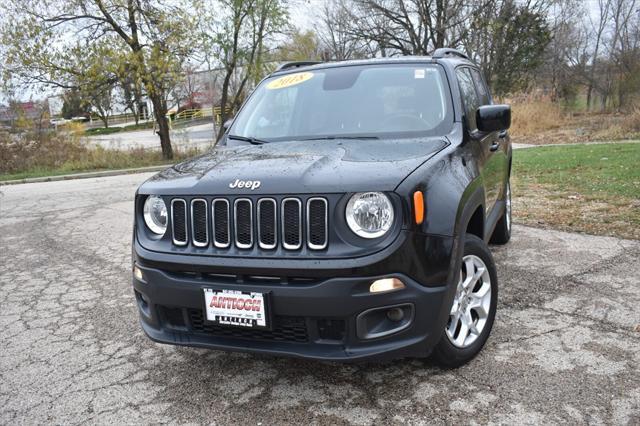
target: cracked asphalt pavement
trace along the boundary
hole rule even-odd
[[[139,326],[130,283],[130,246],[134,190],[149,174],[0,187],[0,424],[86,423],[339,424],[425,423],[430,424],[503,423],[640,424],[640,242],[559,232],[516,226],[511,244],[493,248],[500,280],[499,308],[493,332],[483,352],[470,364],[457,370],[442,370],[428,361],[408,359],[382,364],[346,365],[166,346],[148,341]]]

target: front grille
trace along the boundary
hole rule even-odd
[[[258,234],[260,247],[264,249],[274,249],[277,243],[276,230],[277,216],[276,201],[273,199],[261,199],[258,203],[257,213],[258,211]]]
[[[280,200],[273,198],[238,198],[234,199],[218,198],[209,199],[199,198],[188,200],[177,198],[171,199],[171,225],[173,243],[178,246],[186,246],[190,241],[193,246],[201,248],[213,246],[218,249],[229,249],[232,245],[239,250],[248,250],[257,247],[263,250],[276,250],[279,246],[288,251],[301,250],[304,244],[311,250],[322,250],[327,248],[329,227],[328,218],[328,201],[321,197],[311,197],[304,202],[298,198],[288,197]]]
[[[248,199],[237,199],[234,204],[234,210],[235,214],[234,218],[235,222],[235,240],[237,248],[246,249],[251,248],[253,244],[253,225],[252,202]]]
[[[310,198],[307,203],[307,218],[308,240],[308,244],[309,248],[318,250],[326,248],[327,242],[327,201],[323,198]]]
[[[214,239],[214,245],[219,248],[226,248],[230,246],[230,223],[229,202],[225,199],[215,199],[212,204],[213,225]]]
[[[172,217],[172,221],[173,243],[179,246],[183,246],[187,244],[188,241],[187,236],[187,215],[186,202],[181,199],[175,199],[171,201]]]
[[[198,247],[204,247],[208,245],[208,219],[207,214],[208,210],[206,201],[203,199],[195,199],[191,201],[192,236],[194,245]]]
[[[306,323],[304,317],[278,316],[273,317],[272,330],[253,329],[224,326],[205,322],[203,310],[194,309],[188,310],[191,328],[195,332],[222,337],[242,339],[270,341],[301,342],[308,342],[308,337]]]
[[[295,250],[300,248],[302,240],[301,201],[295,198],[288,198],[282,201],[282,227],[283,241],[285,249]]]

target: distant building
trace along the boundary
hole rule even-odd
[[[30,101],[28,102],[13,102],[8,106],[0,106],[0,123],[7,125],[12,125],[17,119],[25,119],[31,121],[37,121],[49,118],[48,104],[46,101],[42,102]]]

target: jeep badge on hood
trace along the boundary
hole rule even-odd
[[[237,179],[236,178],[235,182],[230,183],[229,186],[230,189],[239,188],[239,189],[246,188],[252,190],[258,189],[261,185],[261,182],[257,180],[256,181],[252,181],[250,180],[244,181]]]

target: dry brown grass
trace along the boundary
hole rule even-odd
[[[511,135],[515,138],[521,138],[534,136],[546,131],[559,129],[565,125],[567,119],[567,115],[558,104],[552,102],[547,98],[535,98],[531,96],[522,95],[504,101],[512,106],[512,118]]]
[[[503,101],[512,105],[512,123],[511,132],[514,142],[539,145],[552,144],[575,143],[598,141],[612,141],[634,139],[640,139],[640,108],[636,108],[629,113],[578,113],[565,111],[560,104],[552,102],[549,98],[526,95],[520,95]]]
[[[71,127],[61,132],[47,130],[41,131],[34,129],[24,129],[16,133],[0,132],[0,180],[7,180],[94,170],[119,169],[167,164],[159,151],[137,148],[126,150],[110,150],[99,147],[88,146],[80,137],[84,130]],[[195,149],[186,152],[176,151],[174,162],[199,154]]]

